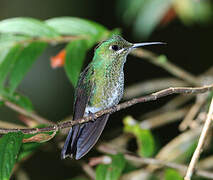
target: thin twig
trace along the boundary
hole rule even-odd
[[[195,104],[193,105],[192,106],[189,111],[186,115],[182,122],[180,123],[179,127],[180,131],[183,131],[187,129],[190,125],[199,111],[200,109],[206,101],[207,96],[197,96],[197,98]]]
[[[179,78],[184,80],[189,83],[196,86],[200,86],[200,82],[199,82],[197,77],[184,70],[172,63],[167,59],[164,61],[159,60],[159,56],[149,51],[140,49],[137,49],[131,53],[133,55],[140,58],[144,58],[146,59],[153,64],[154,64],[161,67],[172,74]]]
[[[28,111],[12,102],[7,100],[4,100],[4,98],[0,97],[0,99],[3,99],[4,103],[4,105],[17,112],[28,117],[29,117],[42,124],[54,124],[54,123],[40,116],[33,112]]]
[[[125,158],[128,160],[134,160],[136,162],[140,162],[145,164],[149,164],[158,165],[171,168],[176,169],[183,173],[186,173],[187,169],[187,166],[180,164],[169,162],[165,162],[165,161],[152,158],[140,158],[129,155],[125,155]],[[211,172],[206,171],[202,170],[197,170],[195,174],[199,176],[206,177],[204,178],[209,178],[213,179],[213,173]]]
[[[181,95],[179,95],[175,97],[169,101],[164,105],[159,108],[152,111],[146,113],[142,115],[139,119],[141,120],[146,119],[151,117],[156,116],[160,114],[165,112],[174,111],[185,104],[195,96],[191,95],[187,96]]]
[[[2,121],[0,119],[0,127],[9,128],[25,128],[26,126],[19,125],[14,123]]]
[[[186,82],[182,80],[175,78],[167,77],[169,78],[160,78],[150,79],[146,81],[140,82],[132,85],[125,88],[124,97],[122,97],[126,100],[130,100],[129,99],[143,95],[146,95],[159,90],[167,88],[172,86],[179,87],[181,86],[182,88],[183,86],[186,87],[190,85]]]
[[[189,130],[181,134],[174,138],[168,143],[160,149],[160,151],[154,157],[163,161],[169,162],[174,161],[183,161],[187,158],[185,157],[183,157],[186,152],[188,152],[190,146],[191,148],[196,142],[201,132],[201,128],[197,128],[199,129],[195,129]],[[148,170],[153,171],[157,170],[160,167],[152,166],[151,165],[147,167]]]
[[[82,163],[82,168],[86,174],[91,178],[89,179],[93,179],[91,180],[95,179],[95,173],[91,166],[90,166],[86,163]]]
[[[149,95],[138,98],[133,99],[117,105],[117,106],[112,107],[104,110],[102,110],[92,115],[90,115],[74,121],[70,120],[71,121],[62,122],[56,125],[52,125],[47,127],[41,128],[34,128],[18,129],[16,128],[12,129],[0,128],[0,134],[6,134],[10,132],[18,132],[20,131],[26,134],[33,134],[42,132],[57,131],[61,129],[62,129],[74,126],[74,125],[79,124],[85,123],[89,121],[91,121],[105,114],[111,114],[113,113],[134,105],[140,103],[157,100],[159,98],[173,94],[192,94],[203,93],[209,91],[213,89],[213,84],[205,86],[194,88],[179,87],[173,88],[173,87],[165,89]]]
[[[206,169],[212,170],[213,155],[212,155],[205,157],[199,161],[198,166],[196,167],[203,169],[208,170]]]
[[[210,105],[209,110],[206,121],[205,122],[204,126],[199,139],[198,144],[194,153],[192,157],[191,161],[187,170],[186,177],[185,175],[184,180],[190,180],[195,169],[196,164],[198,160],[203,149],[203,148],[207,134],[211,124],[213,111],[213,97]]]
[[[152,116],[152,117],[144,119],[143,120],[140,124],[141,127],[145,129],[153,129],[164,125],[167,124],[174,122],[178,120],[182,120],[180,119],[183,118],[188,111],[189,109],[188,105],[187,107],[181,108],[183,109],[178,109],[166,112],[161,112],[160,114]]]
[[[153,158],[150,158],[140,157],[130,154],[125,153],[124,156],[126,160],[134,162],[138,164],[144,165],[145,164],[150,165],[154,165],[166,167],[172,168],[177,170],[185,174],[187,170],[187,166],[181,164],[170,162],[166,162],[166,161]],[[194,173],[197,175],[202,177],[207,178],[213,179],[213,173],[203,170],[198,170]],[[103,146],[99,146],[98,149],[99,150],[104,153],[112,154],[116,154],[117,152],[117,151],[109,147],[102,145]]]
[[[69,42],[73,40],[79,39],[83,39],[83,38],[85,39],[89,37],[83,36],[61,36],[59,37],[54,37],[56,38],[50,37],[52,38],[44,37],[39,37],[23,40],[16,43],[19,44],[23,44],[35,42],[45,42],[50,44],[54,44],[65,43]]]
[[[165,69],[166,70],[177,77],[184,80],[189,83],[196,86],[200,86],[200,83],[196,77],[189,73],[172,63],[168,60],[161,62],[163,61],[160,61],[157,55],[151,52],[146,50],[137,49],[131,53],[133,55],[141,58],[145,58],[150,62]],[[35,42],[46,42],[50,44],[54,44],[65,43],[69,42],[73,40],[80,39],[88,39],[88,36],[62,36],[58,37],[52,38],[47,38],[45,37],[29,39],[17,42],[17,44],[23,44]]]

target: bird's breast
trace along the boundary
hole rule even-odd
[[[123,72],[120,72],[119,75],[109,75],[105,77],[102,77],[98,79],[95,81],[95,85],[88,105],[86,109],[86,111],[88,111],[94,113],[100,110],[111,107],[118,104],[121,99],[123,95],[124,83],[124,76]]]

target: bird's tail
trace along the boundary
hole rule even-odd
[[[79,159],[89,152],[89,151],[95,144],[99,138],[104,128],[109,117],[109,113],[98,118],[93,122],[92,121],[81,125],[76,125],[70,129],[69,133],[67,137],[63,148],[61,154],[62,159],[67,158],[65,157],[69,156],[78,160]]]

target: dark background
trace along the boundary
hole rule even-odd
[[[13,17],[25,16],[44,19],[61,16],[73,16],[85,18],[99,23],[110,29],[118,27],[122,29],[124,38],[132,42],[141,42],[141,39],[134,39],[132,35],[132,31],[131,27],[126,27],[116,15],[116,1],[112,0],[105,1],[97,0],[90,1],[86,0],[28,0],[0,0],[0,20]],[[50,67],[50,57],[55,55],[64,46],[60,45],[61,46],[49,47],[41,57],[36,62],[19,87],[19,91],[30,97],[37,112],[41,115],[53,121],[58,121],[72,114],[73,94],[73,89],[64,72],[63,67],[55,70]],[[213,24],[202,25],[195,25],[188,27],[184,26],[177,18],[168,25],[156,29],[147,41],[161,41],[169,43],[165,46],[151,47],[147,48],[159,54],[164,54],[174,63],[195,75],[205,72],[212,65],[213,59],[212,51],[213,49]],[[62,179],[70,177],[70,173],[74,174],[80,171],[80,166],[76,166],[76,163],[70,160],[60,161],[60,150],[56,147],[54,143],[47,143],[46,145],[23,164],[23,168],[29,172],[30,179]],[[141,61],[129,55],[125,68],[125,86],[141,81],[159,77],[167,77],[171,75],[164,70],[151,64],[146,61]],[[160,106],[169,98],[165,98],[164,100],[138,105],[112,115],[102,138],[106,139],[113,135],[108,133],[114,128],[118,132],[122,131],[121,125],[122,117],[130,114],[136,117],[143,112],[147,112]],[[172,124],[159,132],[155,132],[156,137],[160,134],[162,138],[162,142],[166,142],[179,131],[175,128],[178,124]],[[5,108],[0,108],[1,118],[8,118],[13,117],[13,112]],[[90,62],[93,55],[93,49],[88,54],[86,63]],[[168,130],[172,128],[172,133]]]

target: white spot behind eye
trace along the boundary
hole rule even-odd
[[[126,49],[123,48],[119,50],[118,49],[117,53],[120,53],[124,51]]]
[[[109,49],[115,52],[115,53],[119,53],[118,54],[124,51],[125,49],[126,48],[122,48],[117,45],[112,45],[108,47],[110,48]],[[112,48],[114,47],[112,46],[117,46],[117,50],[114,48],[116,47]]]

